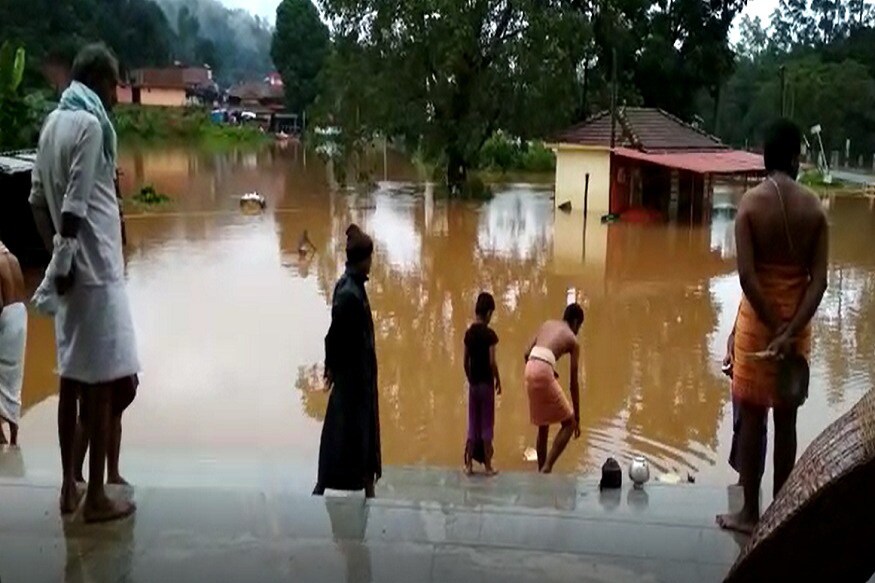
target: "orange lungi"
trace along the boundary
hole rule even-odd
[[[738,313],[735,326],[735,336],[732,393],[734,397],[747,404],[769,407],[782,406],[777,392],[777,379],[778,365],[777,361],[752,358],[753,354],[766,350],[774,334],[761,322],[747,298],[743,297]],[[804,268],[792,266],[759,265],[756,270],[763,293],[783,322],[789,322],[795,314],[809,283],[809,274]],[[795,351],[807,359],[809,357],[811,332],[809,324],[795,339]]]
[[[534,347],[525,368],[525,383],[528,395],[530,408],[530,419],[532,424],[540,427],[561,423],[573,419],[574,412],[556,378],[555,365],[555,358],[552,352],[548,349],[540,347]]]

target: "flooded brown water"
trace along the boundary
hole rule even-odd
[[[497,403],[496,462],[502,469],[533,469],[522,453],[535,442],[522,381],[523,351],[541,320],[562,315],[568,286],[578,289],[588,315],[583,332],[582,437],[572,444],[557,470],[593,474],[607,457],[647,456],[658,470],[694,474],[707,484],[735,480],[726,463],[732,429],[728,385],[720,373],[720,362],[740,294],[735,269],[731,218],[720,213],[708,227],[601,225],[596,217],[554,214],[550,188],[515,185],[498,187],[495,199],[484,203],[437,201],[401,160],[391,158],[386,174],[394,180],[364,194],[331,191],[325,166],[293,149],[216,155],[183,150],[128,152],[121,156],[126,196],[147,182],[174,198],[171,206],[147,213],[128,205],[127,272],[143,367],[141,393],[125,419],[125,447],[157,457],[208,452],[219,460],[225,451],[286,457],[315,467],[320,427],[326,404],[314,368],[322,359],[332,286],[344,267],[342,234],[350,221],[358,222],[375,237],[377,254],[369,289],[377,331],[384,463],[396,465],[460,466],[466,421],[466,394],[462,364],[462,339],[480,290],[492,291],[499,305],[493,325],[500,337],[498,356],[505,392]],[[839,200],[831,204],[832,240],[830,287],[815,324],[811,398],[800,414],[800,445],[804,445],[871,387],[875,368],[875,214],[865,201]],[[55,439],[54,352],[51,322],[33,317],[30,325],[22,430],[24,443],[52,446]],[[254,189],[267,196],[268,210],[257,217],[240,214],[238,196]],[[318,250],[312,261],[299,262],[296,247],[305,228]],[[567,364],[562,362],[562,384],[567,385]]]

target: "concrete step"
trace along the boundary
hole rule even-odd
[[[641,521],[591,517],[574,512],[488,504],[480,505],[407,501],[389,497],[368,502],[357,496],[316,498],[294,493],[267,493],[248,490],[149,488],[111,491],[114,496],[132,496],[139,506],[136,517],[113,525],[86,526],[77,515],[67,521],[58,517],[56,488],[0,484],[0,577],[4,583],[19,581],[150,581],[288,581],[503,581],[535,582],[564,581],[720,581],[740,549],[732,537],[715,529],[647,521],[645,508]]]

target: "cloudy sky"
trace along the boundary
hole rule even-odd
[[[244,8],[254,13],[273,21],[275,17],[275,13],[279,0],[220,0],[225,4],[232,7]],[[753,0],[748,2],[744,13],[753,16],[760,16],[765,22],[777,6],[779,0]]]

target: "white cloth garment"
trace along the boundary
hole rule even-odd
[[[114,184],[115,169],[103,154],[103,131],[96,117],[84,111],[59,110],[50,114],[42,130],[32,181],[30,201],[33,206],[47,208],[54,224],[56,232],[60,232],[62,213],[69,213],[82,219],[77,235],[78,249],[74,256],[74,287],[58,299],[55,325],[59,374],[64,378],[90,384],[109,382],[139,373],[135,333],[125,284],[120,212]]]
[[[5,307],[0,314],[0,417],[17,425],[20,419],[21,401],[27,328],[27,312],[24,303],[18,303]]]
[[[529,360],[538,360],[549,364],[555,371],[557,362],[554,354],[552,350],[548,348],[540,346],[534,346],[529,353]]]
[[[70,274],[76,252],[78,248],[78,243],[76,239],[65,239],[56,234],[53,241],[54,248],[51,260],[46,270],[44,278],[35,293],[31,301],[33,307],[40,314],[47,316],[54,316],[59,308],[59,298],[56,287],[56,278],[66,276]]]

